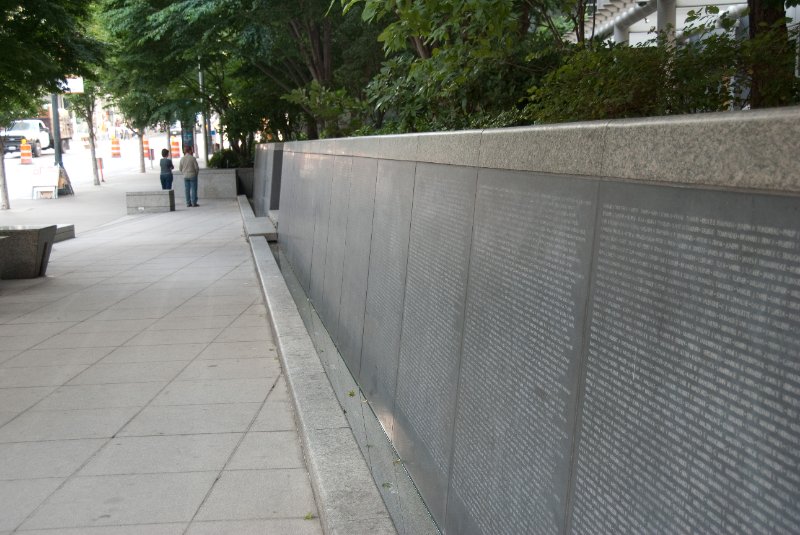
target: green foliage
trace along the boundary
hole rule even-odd
[[[530,89],[530,103],[525,111],[530,121],[553,122],[606,119],[731,110],[749,106],[754,70],[763,65],[780,65],[778,70],[788,73],[789,81],[772,81],[763,91],[791,95],[783,103],[798,102],[798,79],[791,75],[794,55],[790,39],[797,40],[797,26],[790,28],[788,33],[766,32],[752,39],[738,38],[731,30],[735,21],[724,18],[716,29],[717,8],[711,7],[689,15],[692,23],[685,33],[688,42],[673,44],[661,36],[639,46],[603,44],[591,49],[580,50],[566,58],[562,66],[545,77],[541,83]]]
[[[98,61],[102,51],[98,43],[86,35],[85,26],[89,15],[90,3],[82,0],[52,0],[47,2],[39,1],[7,1],[0,3],[0,16],[3,20],[0,33],[0,123],[7,123],[22,114],[30,113],[42,95],[60,91],[67,75],[84,75],[89,64]]]
[[[352,97],[343,89],[332,90],[322,86],[317,81],[312,81],[307,87],[296,89],[283,96],[283,99],[296,104],[309,111],[323,127],[320,132],[320,138],[348,136],[364,124],[368,113],[368,105],[363,101]]]
[[[208,166],[211,168],[226,169],[234,168],[253,167],[253,159],[252,155],[244,155],[230,149],[226,149],[214,153],[212,157],[209,160]]]

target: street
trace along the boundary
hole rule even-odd
[[[22,165],[19,153],[5,154],[5,167],[10,199],[32,199],[33,187],[45,185],[55,177],[54,162],[54,149],[46,149],[39,158],[33,158],[32,165]],[[111,140],[98,140],[96,150],[97,158],[102,158],[103,168],[102,174],[107,180],[117,175],[135,173],[139,171],[139,142],[138,137],[120,141],[121,158],[111,158]],[[76,194],[94,187],[90,152],[79,139],[73,139],[70,144],[70,149],[63,153],[63,163]],[[154,161],[145,160],[146,171],[158,170],[161,149],[168,148],[167,133],[159,133],[148,137],[150,148],[154,150]],[[202,158],[202,145],[200,143],[197,155]],[[195,141],[202,143],[202,136],[198,136]],[[172,160],[177,168],[178,158]],[[152,188],[158,186],[157,179]]]

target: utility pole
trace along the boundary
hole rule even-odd
[[[54,93],[51,96],[51,103],[52,131],[55,156],[55,164],[61,168],[63,168],[63,162],[61,146],[60,120],[59,115],[58,95]]]

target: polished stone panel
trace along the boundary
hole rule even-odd
[[[370,261],[361,363],[359,378],[362,387],[376,414],[390,434],[393,426],[392,413],[394,402],[402,323],[414,183],[415,164],[409,162],[381,161],[378,168]]]
[[[328,239],[327,243],[322,302],[320,306],[316,306],[322,319],[334,342],[338,343],[339,303],[340,305],[344,261],[345,241],[353,159],[348,157],[337,157],[334,161],[329,222]]]
[[[339,307],[340,315],[337,345],[354,378],[359,376],[369,264],[377,170],[377,159],[354,158],[352,170],[342,285],[342,293]]]
[[[591,258],[597,182],[548,177],[518,172],[482,170],[479,175],[453,447],[452,470],[446,520],[447,531],[462,534],[527,533],[560,533],[564,522],[577,398],[580,356]]]
[[[293,268],[304,289],[308,293],[310,289],[312,256],[314,241],[314,230],[316,218],[314,212],[315,205],[314,201],[315,193],[318,188],[322,173],[322,155],[304,154],[299,157],[295,156],[297,168],[297,180],[293,202],[293,229],[291,238],[294,242],[291,259]]]
[[[312,198],[314,223],[313,246],[309,295],[314,306],[319,308],[322,303],[326,259],[329,234],[329,227],[331,200],[331,194],[333,178],[333,166],[334,156],[322,156],[324,162],[322,166],[324,170],[316,180]]]
[[[477,176],[477,169],[431,164],[417,164],[411,225],[406,291],[397,385],[394,431],[397,449],[422,492],[435,518],[444,517],[459,366]]]
[[[800,524],[800,481],[796,475],[800,461],[798,415],[800,384],[800,199],[610,183],[601,185],[583,405],[574,481],[574,509],[571,523],[575,532],[794,532]]]

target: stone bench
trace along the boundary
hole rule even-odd
[[[277,233],[275,227],[268,217],[256,217],[245,195],[239,195],[238,199],[240,210],[242,217],[245,233],[247,237],[254,236],[264,236],[267,240],[272,242],[277,241]]]
[[[55,243],[75,238],[75,228],[73,224],[58,224],[54,242]]]
[[[175,203],[174,190],[155,190],[157,191],[126,192],[127,215],[133,215],[147,213],[158,213],[175,211]]]
[[[16,279],[35,278],[45,275],[57,228],[56,225],[44,226],[20,226],[0,226],[0,237],[4,237],[0,246],[0,279]]]

